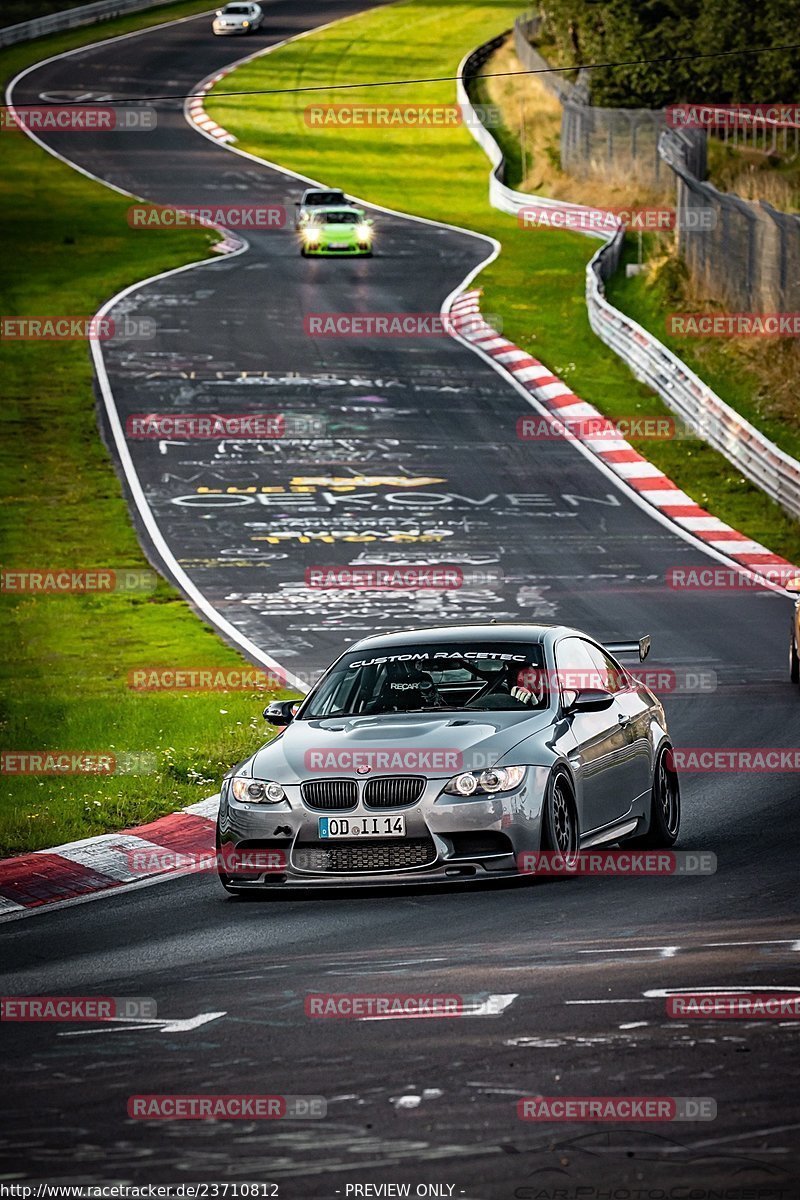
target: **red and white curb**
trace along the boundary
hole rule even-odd
[[[215,853],[215,820],[219,797],[214,796],[178,812],[119,833],[106,834],[0,861],[0,917],[104,892],[158,876],[172,876],[186,873],[186,869],[170,864],[186,856],[204,860]],[[140,860],[148,863],[147,869],[135,869],[133,854],[147,852]]]
[[[784,578],[795,568],[785,559],[734,529],[698,505],[658,468],[639,453],[624,439],[588,433],[584,436],[564,426],[564,436],[581,442],[606,466],[659,512],[718,552],[757,574],[763,569],[772,568],[764,577],[768,583]],[[544,364],[497,333],[480,315],[479,290],[461,292],[453,301],[449,309],[453,329],[462,338],[493,359],[495,363],[508,373],[550,413],[555,422],[596,420],[599,425],[610,421],[592,405],[584,401]]]
[[[184,115],[188,121],[209,136],[224,144],[232,144],[238,139],[208,116],[204,108],[204,98],[220,80],[230,73],[230,68],[225,68],[205,79],[196,87],[199,94],[192,95],[184,104]],[[240,248],[244,241],[229,230],[224,230],[224,237],[222,242],[216,244],[211,248],[218,253],[228,253]]]
[[[232,144],[236,142],[237,138],[207,115],[204,106],[204,97],[234,68],[228,67],[204,79],[196,88],[197,93],[187,100],[184,110],[186,119],[210,136],[225,144]]]

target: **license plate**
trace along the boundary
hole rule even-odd
[[[389,815],[379,816],[365,815],[356,817],[322,817],[318,819],[318,835],[320,839],[405,837],[405,817],[400,815]]]
[[[328,248],[332,250],[345,250],[349,249],[349,243],[329,243]]]

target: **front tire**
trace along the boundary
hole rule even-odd
[[[671,847],[677,839],[680,827],[681,808],[679,779],[671,759],[671,748],[662,748],[657,758],[651,795],[650,825],[646,834],[626,840],[625,844],[641,848],[658,849]]]
[[[221,869],[222,859],[222,844],[219,823],[217,823],[215,837],[215,849],[216,855],[217,873],[219,881],[224,890],[230,894],[236,894],[229,885],[229,881],[230,877]]]
[[[545,801],[542,848],[562,856],[566,865],[571,865],[577,860],[580,844],[580,835],[576,810],[572,788],[564,772],[560,772],[552,778]]]

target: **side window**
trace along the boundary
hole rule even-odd
[[[627,690],[629,686],[629,681],[623,668],[600,648],[587,643],[589,653],[599,672],[602,682],[598,685],[615,694]]]
[[[558,683],[561,691],[575,691],[605,686],[602,681],[602,673],[590,653],[592,647],[582,639],[569,636],[558,643],[555,652]]]

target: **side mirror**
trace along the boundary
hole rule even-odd
[[[276,726],[287,726],[292,720],[298,706],[296,701],[287,700],[289,701],[272,701],[263,711],[264,718],[270,723]]]
[[[614,698],[612,694],[601,688],[587,688],[579,690],[573,690],[564,694],[564,706],[567,713],[601,711],[607,709],[613,704]]]

